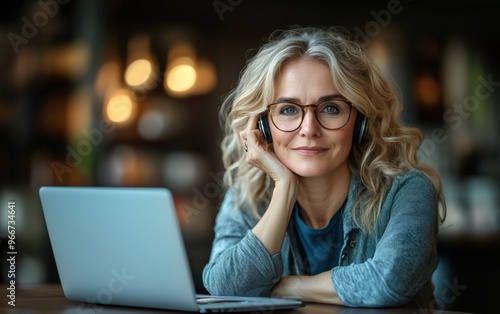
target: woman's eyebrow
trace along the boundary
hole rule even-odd
[[[342,100],[348,102],[348,101],[345,97],[340,94],[336,93],[338,94],[334,94],[320,97],[318,101],[319,102],[321,102],[333,99],[337,99]]]
[[[318,99],[318,102],[321,102],[334,99],[339,99],[347,102],[347,99],[343,96],[339,94],[333,94],[329,95],[323,96]],[[301,102],[298,98],[290,97],[280,97],[274,102],[277,103],[290,103],[301,104]]]
[[[301,101],[297,98],[284,97],[280,97],[273,103],[294,103],[299,104],[300,102]]]

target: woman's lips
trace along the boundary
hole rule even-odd
[[[293,150],[300,154],[307,155],[316,155],[321,153],[327,150],[327,148],[314,146],[303,146],[299,147],[293,148]]]

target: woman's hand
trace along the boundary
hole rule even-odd
[[[343,305],[343,302],[339,298],[335,291],[331,277],[331,271],[327,271],[314,276],[300,276],[294,275],[283,277],[281,279],[273,288],[271,292],[271,297],[288,297],[299,298],[304,301],[309,302],[317,302],[322,303]]]
[[[263,138],[260,132],[256,127],[259,116],[250,116],[247,126],[240,134],[240,136],[244,144],[246,152],[246,161],[250,164],[255,166],[267,173],[275,183],[292,181],[295,185],[297,180],[296,175],[285,166],[277,157],[270,147],[270,145]]]

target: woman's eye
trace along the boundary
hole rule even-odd
[[[296,114],[298,112],[297,108],[294,107],[296,106],[284,106],[280,111],[281,114],[288,115]]]
[[[324,105],[324,106],[321,111],[323,113],[332,114],[336,114],[340,112],[340,111],[337,105],[332,103]]]

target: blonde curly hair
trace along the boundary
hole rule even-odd
[[[270,38],[247,63],[241,73],[237,86],[225,97],[220,110],[220,117],[224,135],[221,145],[225,170],[224,183],[234,193],[237,209],[248,208],[252,210],[256,217],[260,217],[262,208],[270,201],[273,183],[266,173],[246,162],[243,145],[239,134],[246,126],[250,116],[264,113],[268,104],[273,103],[276,80],[286,62],[299,59],[311,59],[323,62],[330,67],[333,83],[339,93],[351,102],[356,109],[367,117],[367,133],[363,142],[353,145],[349,158],[350,170],[361,178],[362,186],[356,200],[358,207],[361,203],[363,209],[359,212],[353,208],[353,216],[355,224],[367,233],[373,231],[378,218],[385,195],[395,177],[412,169],[416,169],[424,173],[434,184],[437,194],[437,201],[441,206],[440,223],[444,221],[446,210],[440,175],[431,167],[418,161],[417,153],[423,138],[421,132],[415,128],[404,126],[398,121],[402,107],[393,86],[361,45],[349,39],[344,29],[332,28],[325,29],[296,27],[291,29],[273,33]]]

